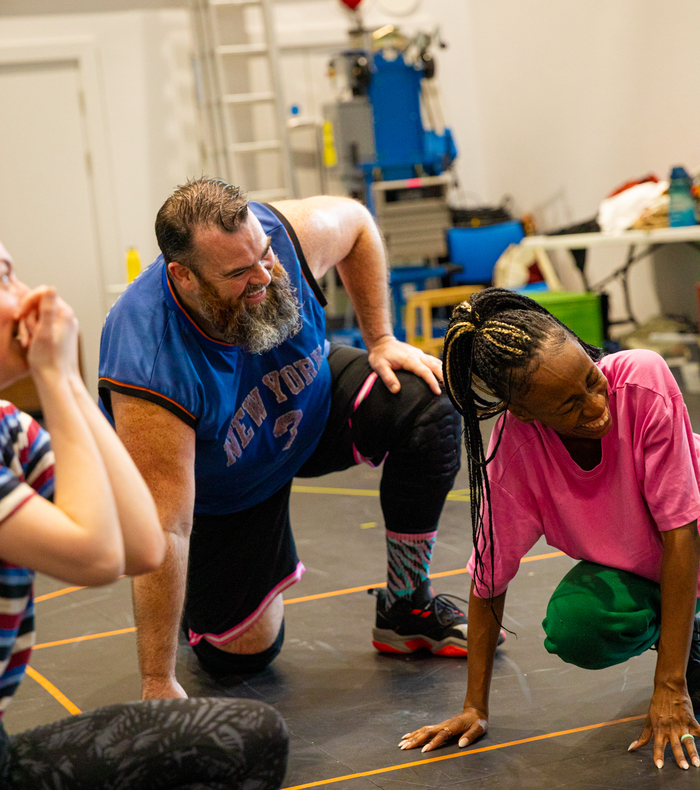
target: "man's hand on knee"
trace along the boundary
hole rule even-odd
[[[378,374],[390,392],[397,393],[400,389],[400,383],[393,371],[398,370],[405,370],[411,372],[425,380],[435,394],[439,395],[441,391],[440,386],[442,379],[442,365],[439,359],[401,341],[390,335],[385,335],[374,342],[369,350],[369,362],[374,371]]]

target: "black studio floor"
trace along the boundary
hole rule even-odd
[[[377,494],[379,472],[364,466],[320,479],[296,481],[306,489],[292,494],[292,513],[299,553],[308,570],[301,581],[286,593],[286,646],[270,668],[254,678],[219,685],[202,673],[187,646],[181,646],[178,675],[189,695],[227,695],[259,698],[277,707],[287,721],[291,736],[290,762],[284,788],[327,787],[342,790],[453,788],[476,790],[616,788],[621,789],[699,787],[700,771],[677,769],[669,753],[663,770],[654,767],[649,747],[633,755],[626,748],[640,734],[651,691],[655,654],[650,653],[607,671],[589,672],[566,665],[543,649],[541,623],[549,595],[573,562],[542,543],[535,547],[509,589],[505,625],[516,633],[499,649],[492,688],[491,729],[482,740],[465,751],[452,744],[436,752],[401,751],[396,747],[403,733],[428,723],[435,723],[460,710],[466,686],[467,661],[425,656],[395,657],[376,654],[370,643],[375,601],[365,588],[385,581],[384,538]],[[9,733],[52,721],[75,712],[140,697],[128,579],[106,588],[65,591],[65,585],[40,577],[37,582],[38,644],[32,659],[33,674],[25,679],[4,720]],[[469,551],[467,480],[463,469],[443,514],[433,565],[435,590],[466,596],[469,579],[463,571]],[[700,432],[700,396],[686,397],[696,431]]]

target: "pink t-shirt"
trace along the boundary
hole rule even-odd
[[[522,558],[541,537],[571,557],[626,570],[658,582],[660,578],[662,551],[661,532],[692,523],[700,514],[700,436],[693,434],[687,411],[675,380],[662,357],[651,351],[635,350],[616,353],[603,358],[598,364],[607,379],[612,428],[602,440],[602,460],[593,470],[585,471],[574,462],[555,431],[538,423],[524,424],[508,413],[500,447],[487,469],[491,489],[495,558],[493,595],[502,594],[516,573]],[[491,574],[488,544],[483,545],[485,583],[489,583]],[[499,418],[488,449],[490,455],[504,417]],[[476,594],[488,598],[489,587],[476,585]],[[473,578],[474,553],[467,567]]]

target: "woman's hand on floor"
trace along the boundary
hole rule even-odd
[[[691,703],[685,688],[681,690],[665,686],[657,685],[653,695],[642,735],[629,746],[629,751],[634,751],[650,742],[653,735],[654,761],[657,768],[662,768],[664,763],[664,753],[666,745],[670,744],[677,764],[684,769],[689,769],[689,761],[696,767],[700,767],[700,759],[694,739],[683,737],[689,734],[695,737],[700,736],[700,727],[694,717]]]
[[[467,746],[485,734],[488,729],[488,721],[485,713],[474,708],[467,708],[461,715],[453,717],[438,724],[425,726],[404,736],[399,744],[400,749],[412,749],[423,745],[422,752],[430,751],[442,745],[453,738],[459,736],[458,746],[462,747]]]

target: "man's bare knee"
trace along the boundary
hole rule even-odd
[[[255,673],[262,671],[273,661],[281,649],[284,638],[283,604],[281,595],[278,595],[255,625],[239,637],[222,645],[214,645],[205,638],[192,647],[203,668],[215,677]]]
[[[277,639],[282,623],[284,614],[282,594],[278,594],[259,619],[251,627],[238,637],[224,644],[218,644],[214,646],[225,652],[242,655],[259,653],[269,648]]]

